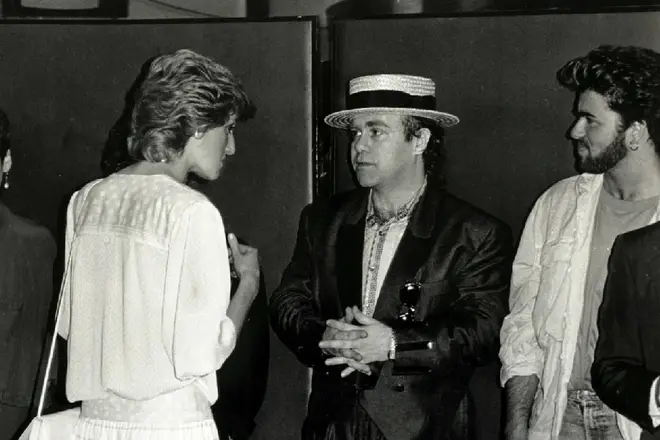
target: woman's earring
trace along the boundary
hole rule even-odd
[[[9,172],[4,172],[3,175],[3,188],[5,189],[9,189],[10,185],[9,178]]]
[[[196,130],[194,134],[194,137],[197,139],[201,139],[203,135],[203,134],[200,130]]]

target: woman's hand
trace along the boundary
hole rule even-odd
[[[259,258],[257,249],[247,245],[240,244],[234,234],[230,233],[228,236],[228,242],[230,250],[230,260],[233,260],[234,269],[238,274],[241,279],[250,276],[258,280],[260,276],[260,269]]]

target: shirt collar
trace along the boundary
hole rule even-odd
[[[425,177],[422,185],[409,201],[403,206],[389,219],[384,219],[376,210],[373,203],[373,192],[370,191],[368,199],[368,203],[366,221],[366,225],[369,227],[380,227],[396,223],[407,219],[411,216],[412,212],[419,201],[427,186],[427,178]]]

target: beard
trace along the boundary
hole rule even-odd
[[[620,132],[616,137],[613,142],[606,147],[597,155],[592,155],[591,147],[582,141],[578,141],[578,146],[583,146],[588,152],[586,157],[579,157],[579,164],[581,171],[593,174],[602,174],[608,171],[618,164],[628,153],[625,143],[625,132]]]

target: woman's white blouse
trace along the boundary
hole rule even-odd
[[[139,175],[115,174],[107,178],[91,182],[71,197],[67,212],[66,245],[67,265],[63,282],[62,318],[57,332],[68,341],[67,397],[71,401],[98,399],[113,394],[129,399],[144,400],[193,384],[200,388],[212,404],[217,398],[216,370],[220,368],[235,347],[236,329],[226,313],[230,298],[230,273],[224,225],[220,213],[204,195],[164,175]]]

